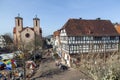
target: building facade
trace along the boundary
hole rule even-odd
[[[15,26],[13,30],[14,45],[16,45],[19,49],[20,45],[24,45],[22,44],[26,45],[29,44],[33,41],[34,41],[36,36],[40,37],[42,40],[42,29],[40,27],[40,19],[36,17],[37,18],[33,18],[33,27],[28,27],[28,26],[23,28],[23,18],[18,16],[19,17],[15,17]]]
[[[54,51],[56,51],[59,56],[62,57],[61,51],[60,38],[60,30],[58,30],[54,32],[54,37],[53,35],[54,42],[52,43],[54,43],[53,47]]]
[[[6,42],[3,36],[1,34],[0,37],[0,48],[2,48],[6,47]]]
[[[114,23],[114,26],[119,35],[119,41],[120,39],[120,24],[116,23],[115,25]]]
[[[76,19],[69,19],[63,27],[61,28],[59,36],[60,38],[61,51],[60,55],[61,54],[63,59],[68,66],[70,66],[70,61],[72,61],[71,58],[72,60],[72,55],[75,55],[89,53],[104,53],[118,51],[118,47],[119,37],[117,32],[116,29],[115,29],[113,24],[108,20],[99,20],[101,19],[93,20]]]

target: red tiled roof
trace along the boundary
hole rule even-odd
[[[101,36],[105,36],[112,35],[110,36],[114,35],[118,35],[118,34],[115,28],[114,29],[114,25],[110,22],[112,21],[106,20],[91,20],[77,19],[69,19],[66,24],[61,28],[64,29],[65,29],[68,36],[77,36],[88,35]]]
[[[118,34],[120,34],[120,24],[116,24],[118,25],[115,25],[115,29],[117,30]]]
[[[53,36],[55,37],[60,35],[60,30],[56,30],[58,31],[55,31]]]

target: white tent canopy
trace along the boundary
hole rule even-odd
[[[6,59],[13,59],[14,57],[14,53],[7,53],[6,54],[2,54],[0,55],[4,61],[5,58]]]

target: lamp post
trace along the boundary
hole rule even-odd
[[[21,49],[23,53],[23,59],[22,60],[23,64],[24,76],[23,75],[24,79],[22,80],[26,80],[26,71],[25,60],[26,62],[25,55],[26,51],[25,50],[25,46],[23,42],[22,41],[21,48]]]
[[[35,47],[34,50],[35,50],[34,57],[34,63],[36,59],[35,60],[36,48],[36,31],[35,33],[35,39],[34,43]]]

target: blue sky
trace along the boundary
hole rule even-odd
[[[99,17],[103,19],[108,19],[112,21],[113,23],[118,22],[119,24],[120,20],[120,0],[0,0],[0,34],[11,33],[12,35],[13,27],[15,26],[15,22],[14,18],[19,15],[17,14],[20,13],[20,15],[23,19],[23,23],[24,27],[29,26],[33,26],[33,18],[34,18],[36,14],[40,19],[40,25],[43,31],[43,36],[46,36],[53,33],[55,31],[61,28],[69,18],[78,18],[82,17],[84,19],[95,19]]]

